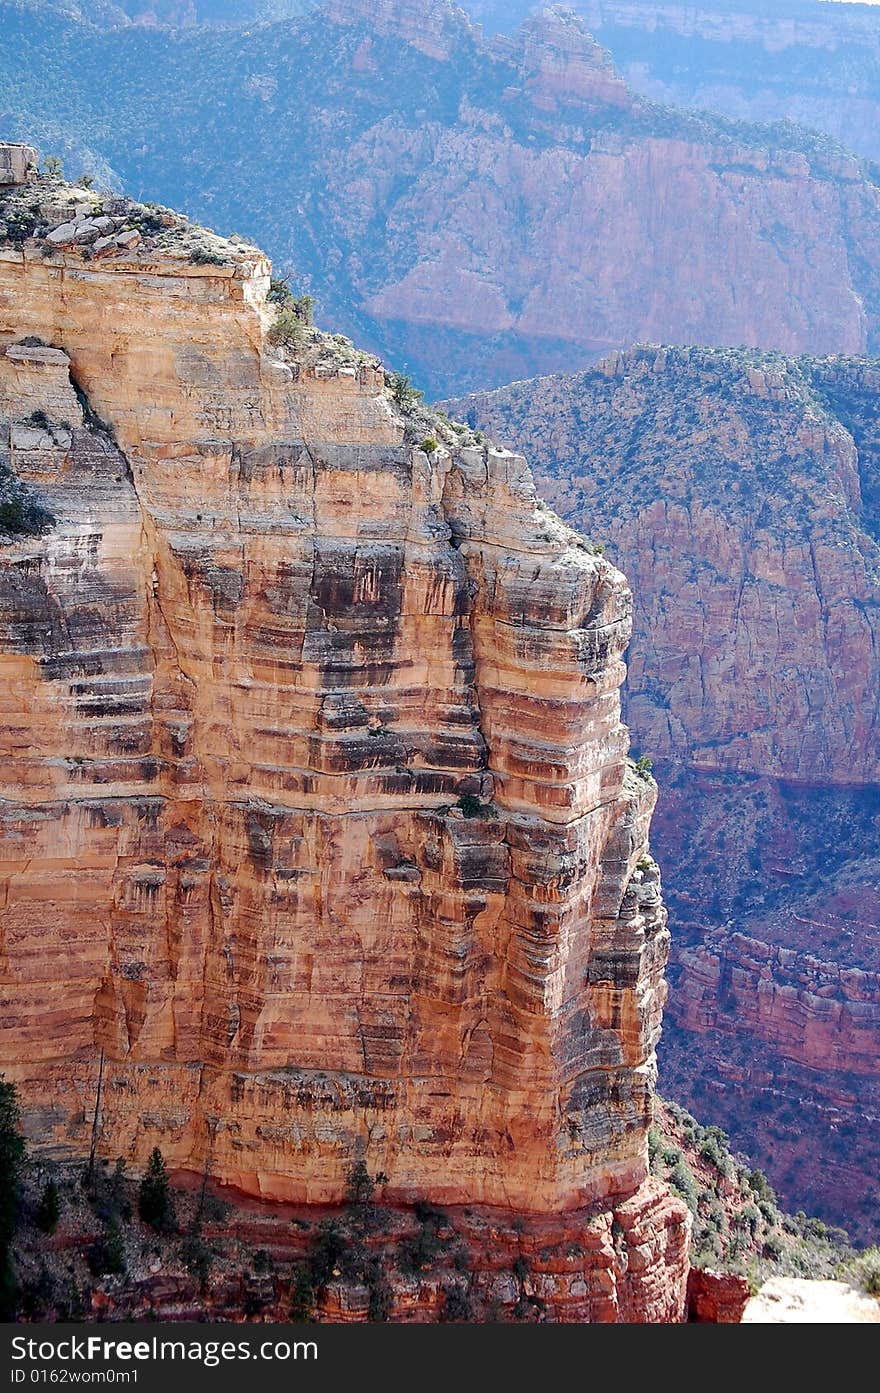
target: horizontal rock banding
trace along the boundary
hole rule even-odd
[[[47,535],[14,541],[0,552],[0,666],[5,671],[0,846],[3,1068],[18,1081],[32,1133],[60,1153],[87,1147],[99,1087],[98,1154],[143,1160],[157,1143],[170,1163],[279,1200],[338,1202],[354,1158],[388,1174],[389,1199],[481,1202],[542,1214],[620,1199],[634,1227],[650,1224],[648,1199],[627,1200],[643,1182],[668,938],[656,867],[646,849],[654,787],[628,769],[618,695],[631,601],[624,578],[539,506],[522,459],[477,446],[426,453],[408,444],[377,370],[315,374],[265,348],[267,267],[252,251],[229,251],[230,275],[144,247],[93,264],[73,245],[49,268],[38,246],[0,255],[0,407],[10,423],[10,466],[42,491],[56,519]],[[681,1310],[683,1246],[648,1246],[627,1302],[647,1312]]]

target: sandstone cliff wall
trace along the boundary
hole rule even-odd
[[[8,540],[0,552],[0,1067],[19,1085],[31,1138],[61,1154],[88,1149],[96,1109],[98,1154],[141,1162],[158,1143],[169,1163],[272,1198],[338,1201],[354,1158],[388,1174],[388,1199],[478,1202],[547,1214],[632,1196],[634,1217],[658,1203],[643,1181],[669,933],[646,834],[656,789],[628,768],[618,692],[630,627],[630,592],[622,575],[539,505],[520,457],[476,446],[425,453],[411,444],[375,366],[314,367],[266,346],[268,265],[251,247],[214,240],[211,260],[174,251],[186,228],[97,251],[83,198],[41,181],[44,220],[31,237],[0,248],[0,412],[7,466],[42,494],[56,521],[47,535]],[[683,1303],[685,1218],[673,1205],[631,1271],[648,1317],[667,1318]],[[44,228],[67,218],[52,243]]]

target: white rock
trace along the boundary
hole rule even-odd
[[[60,225],[47,235],[46,241],[53,245],[65,245],[74,241],[76,233],[76,223],[72,222],[67,222]]]
[[[772,1278],[763,1285],[758,1294],[750,1299],[743,1314],[743,1323],[880,1323],[880,1302],[856,1290],[844,1282],[788,1278]]]

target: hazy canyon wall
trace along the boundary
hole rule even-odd
[[[119,182],[254,237],[319,298],[323,318],[409,370],[432,396],[481,388],[542,372],[569,371],[634,340],[749,345],[795,353],[863,353],[880,343],[880,193],[871,170],[830,140],[793,127],[772,130],[658,105],[635,93],[580,21],[558,12],[529,21],[515,36],[485,37],[447,0],[328,1],[319,11],[240,35],[192,31],[174,38],[139,28],[97,33],[56,16],[50,24],[14,8],[3,19],[12,62],[0,81],[0,102],[13,114],[20,137],[91,150],[99,180],[111,168]]]
[[[626,568],[637,598],[626,702],[635,741],[658,762],[662,791],[654,832],[668,873],[676,928],[670,1022],[664,1042],[665,1090],[723,1126],[766,1168],[790,1207],[814,1208],[865,1237],[875,1232],[880,988],[876,947],[880,799],[878,769],[878,401],[880,366],[874,359],[795,360],[738,351],[642,348],[608,358],[591,373],[521,384],[453,404],[453,408],[532,455],[542,493]]]

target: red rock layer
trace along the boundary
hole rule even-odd
[[[689,1319],[698,1323],[740,1323],[750,1294],[748,1280],[739,1274],[717,1272],[707,1268],[702,1269],[692,1268],[688,1284],[688,1305]]]
[[[395,1322],[422,1323],[453,1319],[607,1323],[679,1323],[684,1317],[687,1286],[686,1269],[690,1222],[683,1205],[655,1180],[648,1180],[633,1196],[609,1209],[574,1211],[564,1215],[511,1219],[510,1211],[474,1208],[445,1210],[438,1232],[438,1252],[427,1271],[406,1273],[395,1259],[395,1245],[417,1236],[420,1228],[410,1211],[380,1209],[382,1231],[364,1239],[366,1253],[380,1255],[389,1286],[387,1318]],[[184,1320],[212,1319],[239,1320],[246,1311],[264,1320],[288,1320],[291,1294],[291,1264],[301,1264],[309,1249],[307,1230],[316,1212],[264,1205],[246,1211],[235,1208],[222,1224],[204,1223],[204,1242],[239,1240],[268,1259],[269,1273],[235,1272],[219,1261],[203,1287],[169,1255],[155,1274],[106,1286],[91,1297],[91,1312],[98,1318]],[[311,1317],[318,1323],[363,1323],[370,1319],[370,1289],[358,1282],[338,1275],[322,1291]],[[453,1305],[449,1295],[467,1298],[465,1310]],[[730,1310],[718,1297],[719,1320]]]

